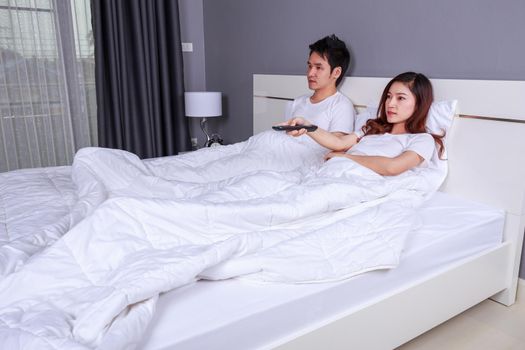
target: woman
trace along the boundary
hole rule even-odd
[[[418,166],[426,166],[433,154],[437,143],[439,157],[443,152],[443,135],[428,134],[425,127],[428,113],[433,100],[433,91],[431,83],[427,77],[420,73],[406,72],[395,77],[388,83],[383,92],[379,105],[377,118],[368,120],[361,130],[345,135],[336,135],[319,128],[312,132],[307,133],[306,128],[287,132],[291,136],[300,136],[306,133],[319,144],[333,150],[325,156],[327,160],[336,157],[346,157],[382,175],[393,176]],[[312,125],[308,121],[299,116],[288,121],[287,125]]]

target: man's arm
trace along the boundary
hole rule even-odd
[[[355,133],[347,134],[340,132],[329,132],[323,129],[319,128],[312,132],[308,132],[304,129],[289,131],[286,134],[297,137],[306,134],[309,136],[322,146],[335,151],[346,151],[358,142],[358,137]],[[298,117],[290,120],[287,124],[290,125],[311,125],[311,123],[300,117]]]
[[[344,95],[339,91],[335,97],[336,103],[332,104],[329,113],[330,123],[326,130],[332,132],[338,132],[347,134],[351,134],[354,130],[355,122],[355,110],[354,106],[350,100]]]

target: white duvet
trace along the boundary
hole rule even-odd
[[[6,275],[0,283],[0,345],[6,349],[131,349],[139,340],[153,313],[158,294],[200,279],[246,278],[261,281],[294,283],[317,282],[346,278],[370,270],[396,267],[406,236],[414,221],[414,211],[428,194],[436,190],[443,179],[443,169],[432,167],[410,171],[395,177],[383,177],[348,159],[336,158],[324,163],[321,159],[327,150],[271,130],[234,145],[197,151],[181,156],[142,161],[128,152],[87,147],[77,153],[70,173],[76,186],[75,200],[68,214],[63,215],[59,224],[47,224],[47,231],[37,230],[43,237],[41,247],[51,245],[37,254],[36,244],[24,255],[22,246],[7,242],[0,256]]]

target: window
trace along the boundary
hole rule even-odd
[[[0,172],[22,168],[71,164],[74,154],[79,148],[97,144],[93,41],[92,36],[89,0],[0,0]]]

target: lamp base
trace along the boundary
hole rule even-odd
[[[201,129],[206,136],[206,140],[203,146],[204,147],[208,147],[208,143],[209,143],[211,139],[209,134],[208,133],[206,129],[207,118],[205,117],[203,117],[200,122],[200,125]]]
[[[210,139],[207,140],[205,146],[208,147],[213,147],[223,145],[223,141],[219,134],[213,134]]]
[[[219,134],[212,134],[210,138],[210,136],[207,131],[206,125],[207,121],[206,116],[201,119],[200,125],[203,132],[206,136],[206,140],[204,144],[204,147],[210,147],[220,145],[224,144],[223,143],[223,141]]]

